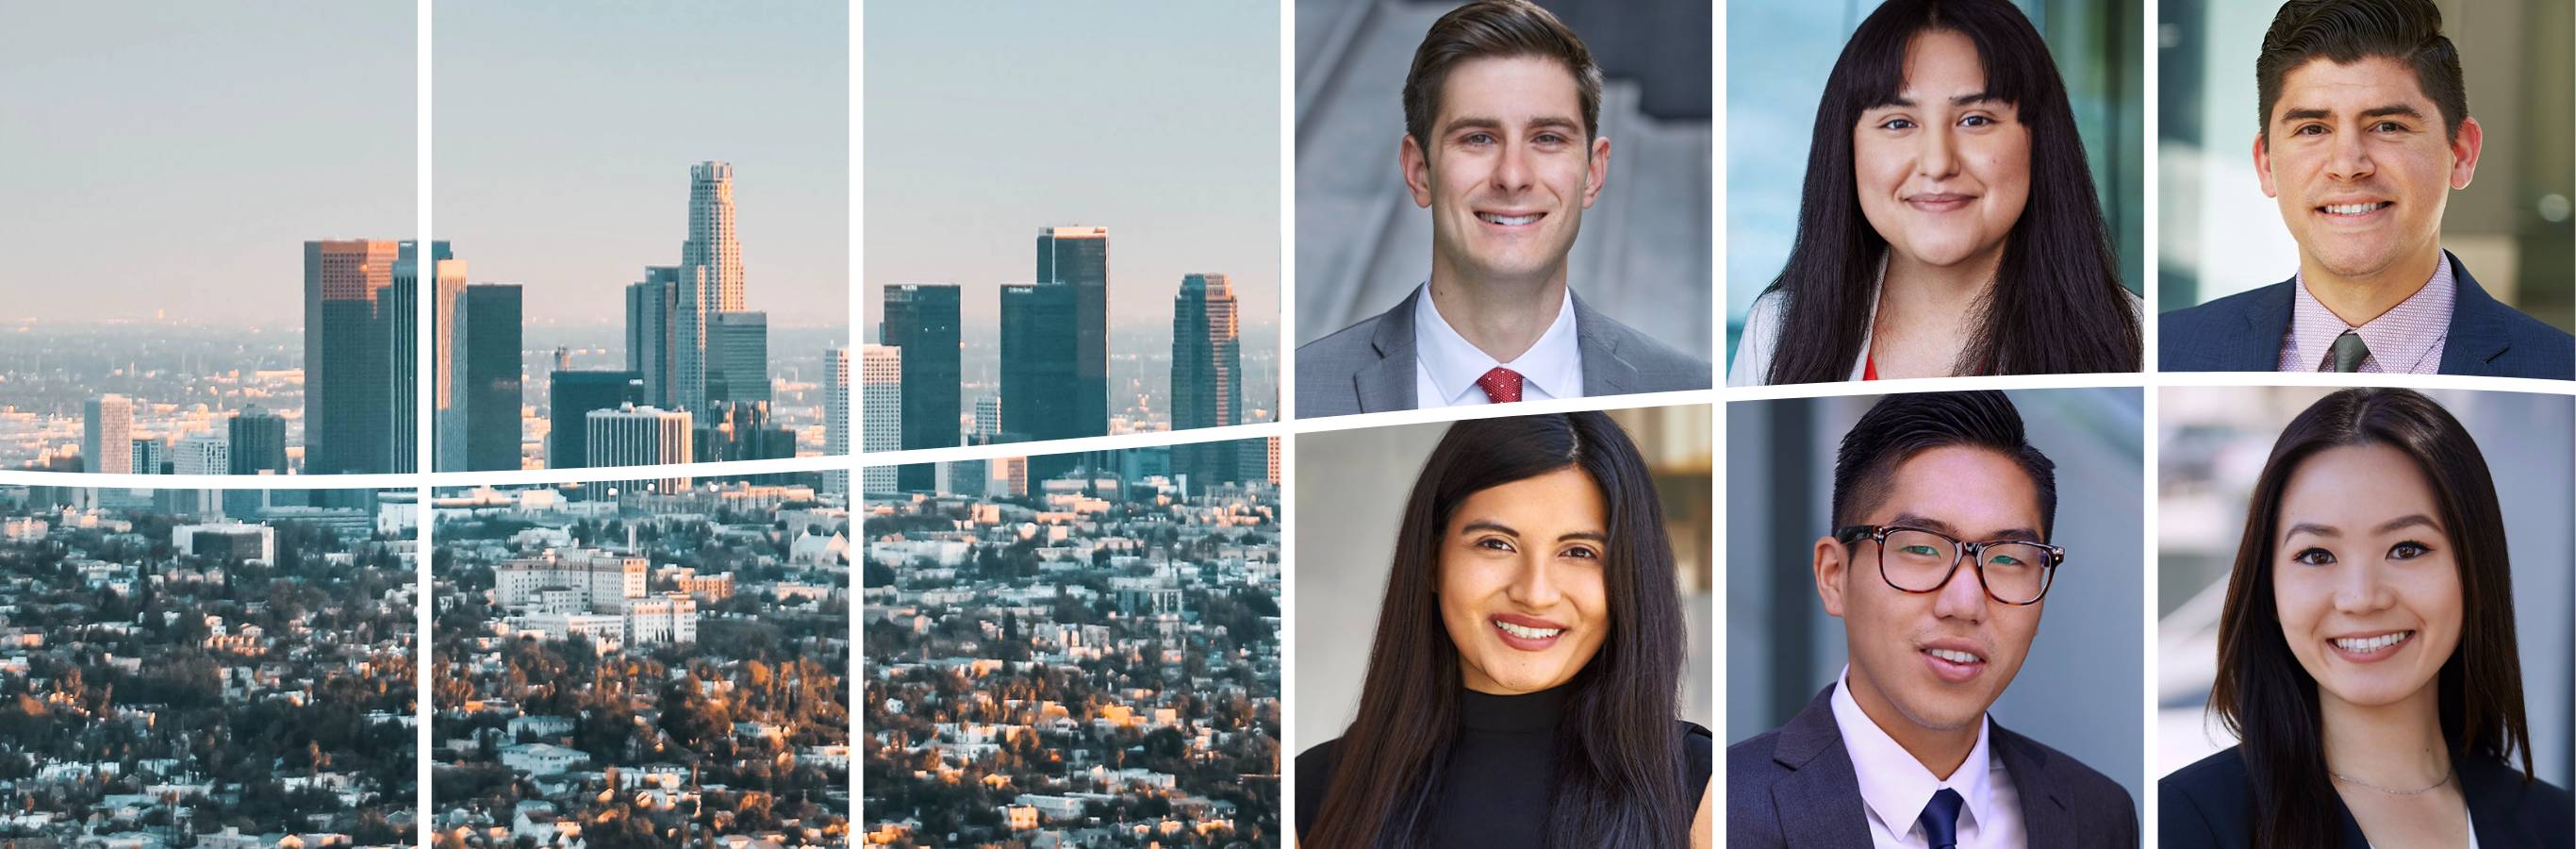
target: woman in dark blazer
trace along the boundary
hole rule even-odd
[[[2447,411],[2419,393],[2401,389],[2349,389],[2327,396],[2295,418],[2276,443],[2255,487],[2226,597],[2211,707],[2243,743],[2164,777],[2161,783],[2160,844],[2170,847],[2567,847],[2576,842],[2576,818],[2568,792],[2532,777],[2504,525],[2489,468],[2466,430]]]

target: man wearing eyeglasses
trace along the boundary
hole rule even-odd
[[[2049,543],[2056,501],[2053,463],[2027,441],[2019,413],[1999,391],[1892,395],[1870,409],[1844,438],[1835,462],[1831,529],[1814,543],[1812,569],[1824,609],[1843,621],[1849,661],[1844,673],[1786,725],[1728,747],[1728,843],[1735,847],[2136,847],[2140,833],[2133,799],[2118,783],[2062,753],[1997,726],[1986,714],[2018,672],[2040,624],[2047,590],[2066,552]]]

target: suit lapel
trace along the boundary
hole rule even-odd
[[[1830,703],[1834,685],[1828,685],[1781,732],[1774,747],[1773,760],[1792,772],[1772,787],[1773,809],[1781,814],[1780,830],[1789,847],[1841,847],[1868,846],[1872,841],[1855,769],[1841,740]]]
[[[2050,773],[2052,765],[2046,752],[1996,723],[1992,725],[1989,743],[2000,756],[2019,800],[2027,844],[2032,847],[2072,847],[2078,845],[2079,829],[2058,781]]]
[[[2252,309],[2244,314],[2246,324],[2241,333],[2221,339],[2207,341],[2219,349],[2219,359],[2229,370],[2272,371],[2278,367],[2284,341],[2290,329],[2293,290],[2298,284],[2296,277],[2257,292],[2252,303]]]
[[[1415,370],[1416,366],[1414,314],[1421,291],[1418,287],[1413,293],[1378,319],[1370,342],[1380,359],[1362,367],[1353,375],[1360,412],[1382,412],[1392,410],[1408,410],[1417,408]]]
[[[2456,282],[2455,299],[2438,370],[2441,374],[2480,375],[2490,373],[2490,363],[2505,354],[2510,346],[2509,308],[2502,305],[2485,292],[2457,259],[2444,251],[2444,261],[2450,263]]]
[[[1580,296],[1573,296],[1571,300],[1577,325],[1578,348],[1581,356],[1585,397],[1594,397],[1630,393],[1635,382],[1636,368],[1619,356],[1616,334],[1611,332],[1612,324],[1605,318],[1594,312]]]

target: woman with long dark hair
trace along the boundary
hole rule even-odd
[[[2211,707],[2242,743],[2163,778],[2160,839],[2168,846],[2282,847],[2566,847],[2572,842],[2569,793],[2532,777],[2504,522],[2487,464],[2467,431],[2445,409],[2416,391],[2350,388],[2327,396],[2297,416],[2278,439],[2257,481],[2226,594]]]
[[[2122,285],[2065,86],[2039,33],[2008,0],[1890,0],[1859,25],[1835,64],[1816,116],[1794,245],[1786,265],[1751,308],[1730,372],[1729,385],[1782,384],[1907,377],[2137,371],[2141,365],[2141,301]]]
[[[1714,741],[1707,729],[1675,719],[1686,635],[1660,503],[1646,465],[1627,435],[1602,412],[1466,420],[1453,425],[1429,457],[1406,504],[1358,708],[1345,735],[1299,755],[1297,830],[1307,849],[1377,849],[1381,847],[1670,847],[1707,844],[1712,831],[1706,797]]]

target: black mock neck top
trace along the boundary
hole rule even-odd
[[[1443,767],[1441,785],[1430,807],[1430,846],[1439,849],[1478,847],[1485,849],[1542,848],[1555,776],[1559,721],[1574,688],[1568,686],[1512,697],[1463,690],[1458,731]],[[1298,757],[1296,829],[1300,836],[1309,833],[1342,753],[1339,738],[1311,748]],[[1713,737],[1706,728],[1683,721],[1674,760],[1694,813],[1712,772]]]

